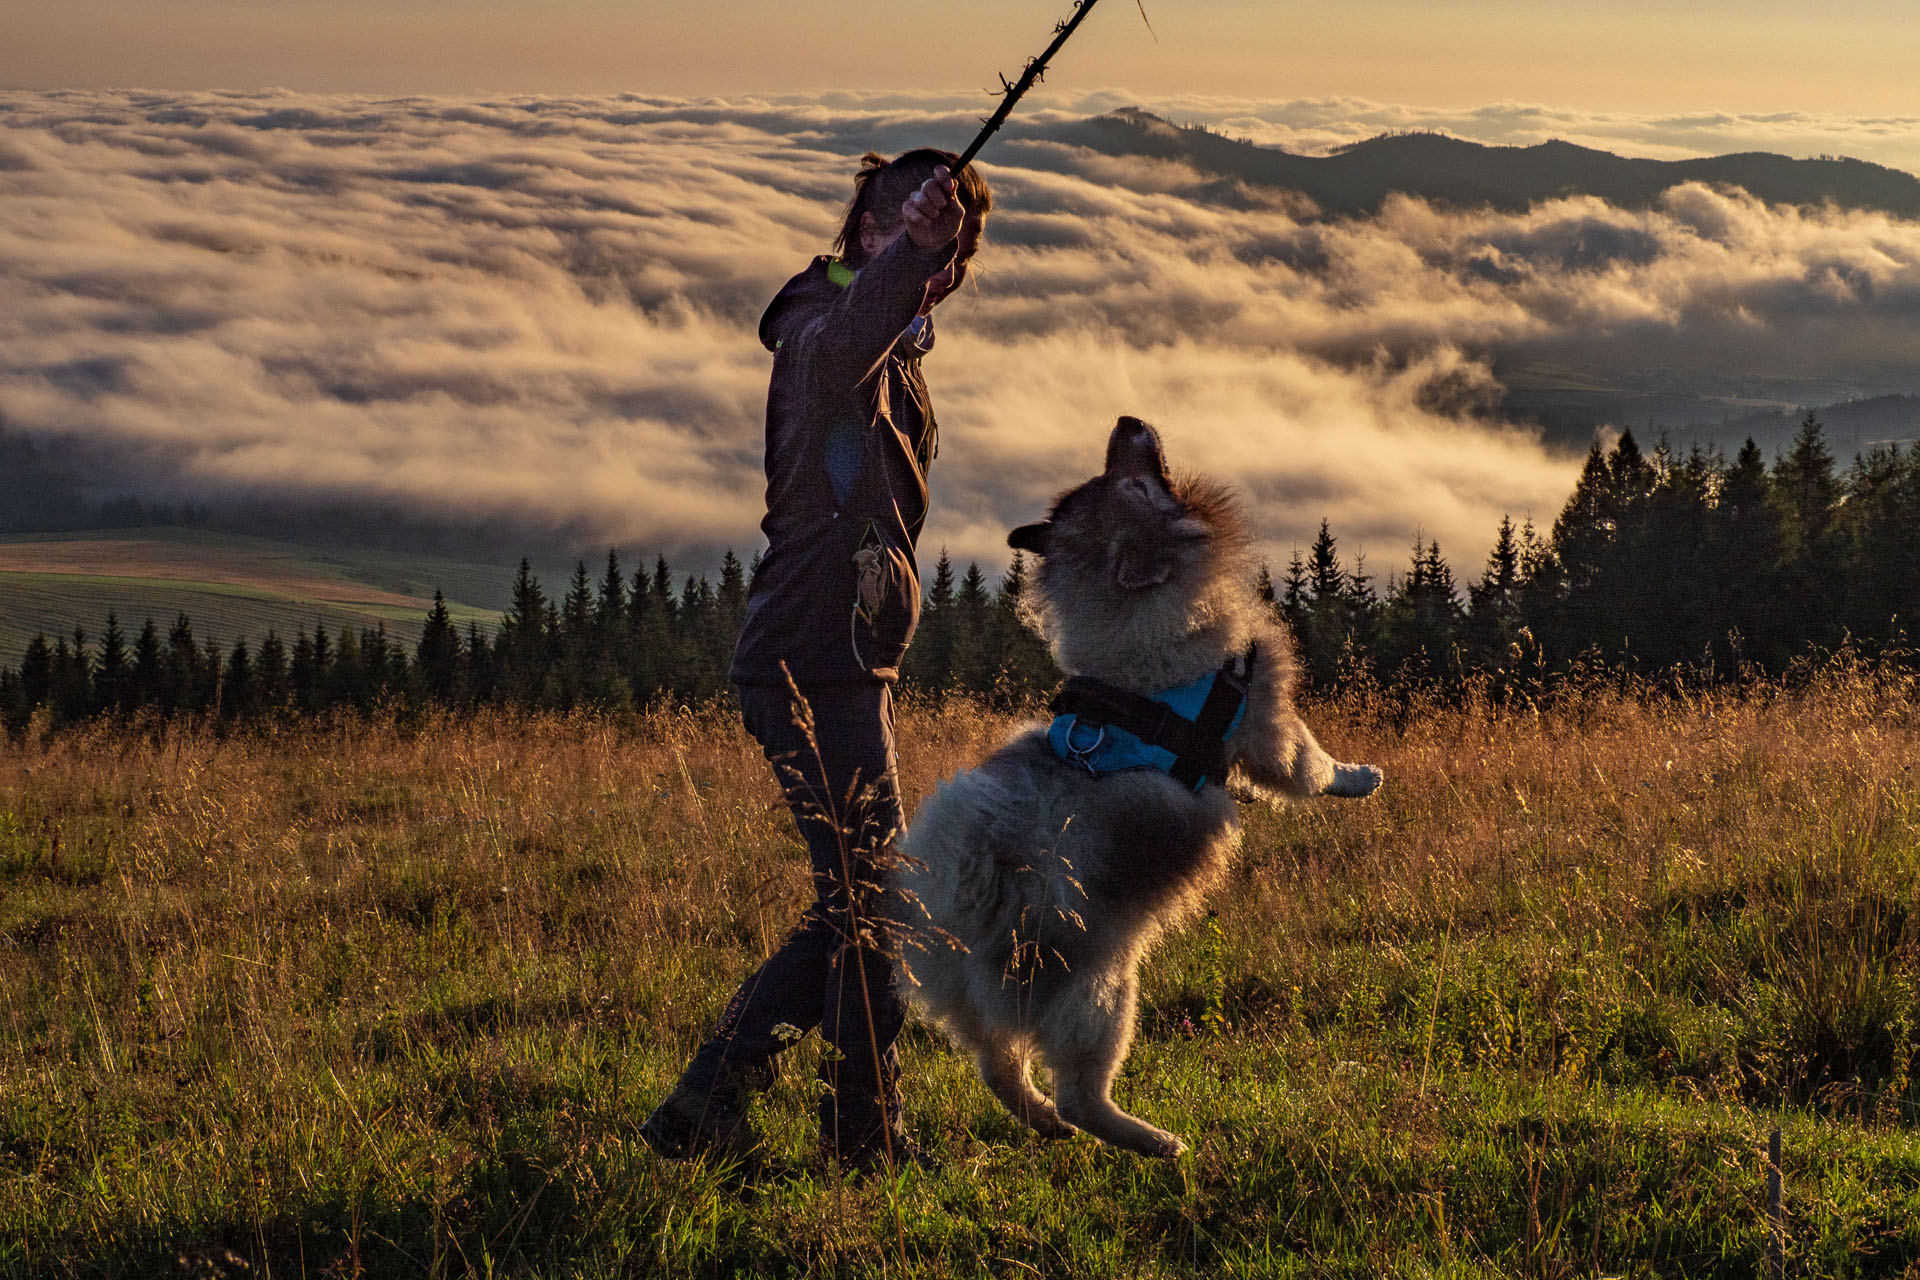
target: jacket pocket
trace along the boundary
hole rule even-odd
[[[908,556],[885,540],[873,520],[867,520],[853,554],[854,597],[851,603],[850,636],[856,663],[869,670],[896,669],[917,625],[919,609],[913,564]]]

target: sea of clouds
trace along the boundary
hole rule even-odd
[[[841,96],[696,102],[635,97],[392,100],[282,93],[0,93],[0,422],[41,436],[83,439],[122,460],[130,483],[155,494],[361,502],[570,531],[640,552],[757,548],[766,356],[753,334],[764,301],[830,241],[858,153],[969,137],[980,103]],[[1106,103],[1087,101],[1031,112],[988,156],[999,203],[976,288],[944,305],[929,372],[943,433],[927,547],[1000,564],[1005,532],[1096,466],[1107,426],[1122,412],[1161,424],[1175,462],[1234,478],[1279,559],[1325,518],[1383,574],[1419,531],[1471,569],[1504,512],[1550,524],[1569,490],[1579,457],[1492,421],[1495,360],[1780,373],[1881,386],[1920,365],[1920,225],[1876,214],[1769,208],[1739,193],[1682,185],[1646,212],[1570,197],[1517,214],[1447,212],[1399,199],[1371,218],[1325,222],[1294,198],[1226,183],[1172,164],[1104,156],[1057,140],[1053,128]],[[1309,150],[1393,124],[1329,102],[1269,108],[1212,102],[1220,127]],[[1553,126],[1513,107],[1504,141]],[[1560,133],[1604,143],[1606,120]]]

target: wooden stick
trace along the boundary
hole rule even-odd
[[[968,165],[1009,116],[1014,106],[1033,84],[1042,78],[1050,60],[1071,36],[1099,0],[1075,0],[1074,12],[1069,19],[1056,24],[1054,39],[1038,57],[1029,60],[1018,80],[1010,84],[1001,76],[1003,88],[1001,102],[993,114],[983,122],[983,127],[953,165],[951,171],[956,176]]]

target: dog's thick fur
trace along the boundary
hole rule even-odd
[[[921,806],[905,839],[895,883],[903,987],[975,1055],[982,1078],[1000,1101],[1041,1135],[1060,1137],[1081,1129],[1105,1141],[1153,1156],[1174,1157],[1185,1148],[1178,1138],[1121,1111],[1109,1096],[1132,1037],[1140,963],[1160,933],[1190,914],[1238,849],[1239,811],[1229,788],[1210,783],[1197,793],[1156,770],[1135,770],[1096,776],[1056,758],[1039,724],[1018,732],[979,766],[943,783]],[[1294,712],[1295,661],[1290,636],[1254,592],[1251,539],[1228,490],[1201,477],[1170,478],[1156,432],[1136,419],[1122,418],[1110,436],[1105,472],[1061,496],[1047,521],[1016,530],[1009,541],[1042,557],[1029,602],[1064,670],[1149,695],[1197,680],[1257,643],[1246,716],[1227,742],[1232,787],[1295,796],[1370,794],[1381,782],[1378,769],[1334,762]],[[1029,1071],[1036,1056],[1052,1075],[1052,1099],[1036,1090]]]

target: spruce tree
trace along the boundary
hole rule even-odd
[[[984,696],[991,691],[992,675],[989,628],[989,610],[991,606],[982,573],[977,562],[970,562],[955,598],[955,646],[954,673],[956,687],[976,696]]]
[[[672,571],[663,554],[656,557],[650,592],[652,620],[651,625],[658,639],[652,651],[653,687],[661,694],[677,692],[687,685],[678,603],[672,584]]]
[[[163,706],[165,697],[164,682],[164,662],[157,628],[151,616],[147,616],[133,646],[130,705],[137,707]]]
[[[36,633],[27,645],[20,669],[21,692],[28,710],[46,705],[54,687],[53,649],[44,633]]]
[[[1003,577],[989,619],[989,650],[992,654],[989,692],[997,705],[1011,708],[1051,689],[1062,677],[1045,642],[1027,624],[1023,601],[1028,588],[1028,572],[1024,554],[1016,549]]]
[[[1308,589],[1305,565],[1297,546],[1291,554],[1279,601],[1279,607],[1281,615],[1298,641],[1307,623]]]
[[[1478,669],[1491,673],[1504,672],[1510,665],[1511,651],[1521,627],[1522,551],[1520,537],[1510,517],[1503,515],[1480,581],[1470,587],[1467,631],[1470,660]]]
[[[594,623],[595,605],[592,584],[584,560],[577,563],[559,614],[559,661],[555,674],[558,686],[557,696],[549,698],[549,704],[570,708],[588,701],[593,678],[597,633]]]
[[[1694,668],[1717,641],[1718,622],[1706,584],[1711,573],[1710,530],[1714,497],[1721,487],[1724,467],[1720,457],[1697,444],[1677,460],[1663,440],[1654,457],[1655,485],[1642,504],[1629,510],[1624,552],[1615,570],[1622,582],[1624,628],[1639,665],[1652,672]]]
[[[254,680],[257,704],[260,710],[269,714],[279,714],[287,705],[290,695],[287,654],[284,646],[274,630],[270,628],[262,641],[254,663]]]
[[[661,689],[658,660],[666,645],[665,620],[657,611],[650,575],[642,568],[635,571],[629,595],[626,632],[622,648],[621,670],[636,702],[645,703],[656,697]]]
[[[1615,525],[1611,475],[1606,452],[1597,437],[1592,444],[1574,489],[1553,528],[1551,542],[1554,555],[1566,575],[1570,589],[1584,590],[1599,576]]]
[[[716,595],[708,578],[687,574],[676,613],[675,673],[674,690],[677,696],[688,701],[703,699],[719,691],[724,669],[718,661],[720,623]]]
[[[255,687],[251,657],[243,637],[236,642],[226,661],[218,708],[221,719],[231,721],[250,719],[255,713]]]
[[[653,578],[652,587],[653,601],[659,615],[670,631],[677,620],[675,599],[672,582],[672,572],[663,554],[657,557]]]
[[[95,678],[96,697],[99,710],[115,713],[127,711],[131,696],[131,668],[124,635],[114,611],[108,611]]]
[[[558,601],[549,599],[546,605],[543,617],[542,634],[545,644],[542,668],[545,674],[539,686],[533,690],[530,704],[552,709],[563,709],[571,705],[568,699],[569,691],[564,672],[566,655],[563,627]]]
[[[333,707],[348,707],[364,710],[370,705],[371,699],[365,670],[363,666],[359,638],[351,627],[343,625],[338,632],[326,681],[325,696],[327,705]]]
[[[1337,554],[1337,542],[1330,529],[1330,521],[1323,518],[1305,565],[1306,594],[1301,625],[1296,630],[1302,666],[1311,688],[1330,689],[1337,683],[1341,655],[1351,635],[1352,608],[1348,593],[1348,579]]]
[[[332,642],[322,622],[317,618],[314,625],[312,648],[314,685],[310,691],[309,711],[318,712],[331,705],[331,693],[335,655]]]
[[[1632,557],[1645,503],[1658,479],[1657,468],[1644,457],[1631,431],[1625,431],[1610,454],[1595,440],[1573,494],[1553,528],[1551,546],[1563,585],[1555,640],[1565,654],[1595,649],[1615,657],[1627,653],[1633,613],[1641,586]]]
[[[395,683],[394,668],[382,622],[374,628],[363,628],[360,633],[360,645],[364,687],[363,704],[370,707],[384,700]],[[405,673],[403,667],[399,674],[403,682]]]
[[[26,701],[18,673],[10,668],[0,667],[0,730],[10,735],[17,735],[23,733],[28,723],[31,711]]]
[[[210,637],[203,645],[188,704],[194,713],[207,713],[217,710],[221,689],[224,658],[219,644]]]
[[[305,714],[315,709],[318,703],[320,682],[315,669],[314,645],[304,628],[297,628],[289,663],[288,680],[291,706],[296,714]]]
[[[1522,524],[1519,543],[1521,572],[1520,611],[1523,628],[1520,636],[1535,672],[1544,676],[1547,665],[1560,659],[1563,638],[1570,631],[1565,621],[1566,578],[1548,539],[1541,537],[1530,516]]]
[[[1840,528],[1848,596],[1846,611],[1850,633],[1879,647],[1890,645],[1911,646],[1916,635],[1915,610],[1920,607],[1920,445],[1903,454],[1895,445],[1874,445],[1856,459],[1848,478]]]
[[[584,560],[579,560],[569,584],[562,611],[562,634],[565,645],[570,651],[576,651],[591,642],[595,604],[592,582]]]
[[[919,628],[904,660],[903,677],[919,690],[937,697],[944,696],[953,686],[955,649],[954,575],[948,551],[942,546],[931,583],[924,596]]]
[[[464,653],[464,664],[466,683],[465,705],[493,705],[500,696],[496,656],[485,634],[475,622],[470,621]]]
[[[190,621],[185,613],[180,613],[169,631],[165,663],[163,710],[170,712],[196,710],[195,691],[201,684],[202,655],[195,641]]]
[[[57,639],[53,656],[51,700],[55,725],[75,723],[85,720],[93,710],[93,692],[91,662],[84,631],[76,628],[71,647],[65,636]]]
[[[724,553],[719,583],[713,594],[710,617],[710,632],[706,639],[707,651],[716,690],[724,688],[732,654],[745,621],[747,598],[747,580],[744,566],[729,547]]]
[[[376,629],[384,640],[387,657],[387,673],[383,682],[384,697],[400,698],[409,694],[414,687],[412,663],[409,654],[409,646],[399,637],[386,635],[384,621],[376,624]]]
[[[717,592],[717,600],[721,613],[721,619],[730,647],[733,637],[744,620],[747,591],[744,568],[732,549],[728,547],[723,556],[721,577]]]
[[[92,711],[92,691],[91,664],[84,631],[76,629],[72,643],[65,636],[57,637],[53,665],[53,688],[51,698],[56,724],[76,723],[85,720]]]
[[[1844,598],[1840,541],[1836,524],[1840,485],[1820,421],[1814,412],[1807,412],[1786,454],[1774,464],[1771,491],[1780,519],[1782,539],[1780,615],[1786,629],[1786,645],[1796,653],[1811,643],[1830,648],[1838,644],[1843,633],[1841,606]]]
[[[1711,642],[1716,668],[1732,673],[1744,662],[1775,668],[1785,659],[1778,608],[1780,537],[1779,518],[1770,499],[1771,483],[1761,450],[1750,436],[1720,478],[1707,525],[1707,544],[1703,558],[1702,589],[1712,621]]]
[[[548,603],[528,559],[523,557],[520,562],[507,610],[501,621],[494,647],[502,693],[509,700],[522,707],[530,707],[537,701],[544,685],[550,660],[548,634]]]
[[[433,606],[428,615],[416,648],[415,667],[424,696],[439,704],[451,707],[457,703],[461,646],[442,592],[436,588]]]
[[[1640,497],[1650,492],[1658,479],[1657,468],[1642,452],[1632,431],[1624,430],[1608,460],[1609,488],[1616,516]]]
[[[1382,622],[1381,661],[1386,670],[1400,680],[1428,683],[1451,683],[1461,674],[1458,659],[1459,604],[1452,572],[1442,555],[1437,540],[1430,543],[1417,534],[1406,576],[1390,588]]]
[[[1345,576],[1337,554],[1337,542],[1330,530],[1330,521],[1323,517],[1316,537],[1308,555],[1307,570],[1310,603],[1323,606],[1344,604]]]
[[[606,566],[601,579],[595,604],[595,628],[602,653],[611,656],[617,647],[626,623],[626,598],[625,581],[616,550],[611,547],[607,554]]]
[[[1365,549],[1355,552],[1353,569],[1347,575],[1346,593],[1348,604],[1347,636],[1343,645],[1342,664],[1350,660],[1371,664],[1377,644],[1381,603],[1374,589],[1372,576],[1366,569]]]

